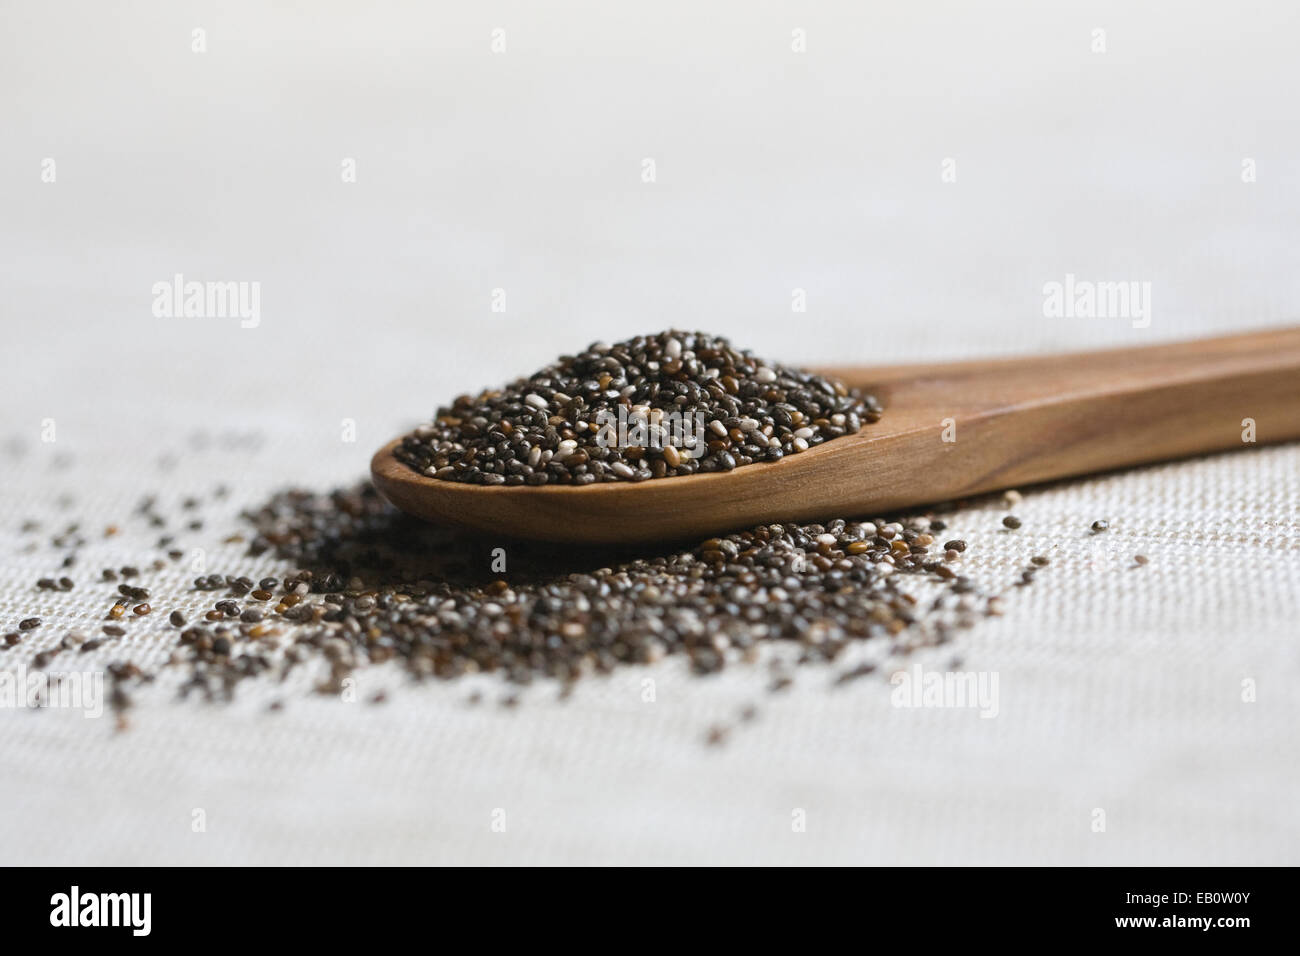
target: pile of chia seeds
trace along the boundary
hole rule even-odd
[[[596,342],[579,355],[561,357],[556,363],[500,389],[460,397],[438,410],[433,421],[406,436],[393,454],[420,474],[440,479],[486,485],[588,484],[605,481],[633,481],[728,470],[758,462],[770,462],[851,433],[879,419],[882,410],[874,397],[858,393],[824,377],[761,360],[722,337],[672,330],[611,345]]]

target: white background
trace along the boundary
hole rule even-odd
[[[1297,316],[1299,14],[1292,3],[959,3],[467,4],[50,3],[0,2],[0,469],[0,627],[38,610],[48,621],[6,668],[63,634],[86,599],[36,593],[32,581],[57,569],[57,551],[20,554],[22,519],[123,523],[142,492],[162,489],[165,507],[225,480],[233,499],[204,516],[225,534],[239,508],[288,483],[323,489],[362,476],[371,450],[457,392],[503,381],[576,347],[676,325],[717,331],[764,355],[797,363],[914,360],[1129,344],[1286,323]],[[671,663],[584,686],[564,705],[540,687],[515,712],[466,702],[470,685],[409,688],[387,673],[366,678],[392,698],[383,708],[290,696],[283,715],[263,713],[275,689],[250,690],[229,709],[143,698],[129,734],[69,713],[0,713],[0,862],[1298,862],[1294,608],[1300,603],[1300,454],[1293,445],[1077,482],[1026,495],[1023,535],[999,535],[996,503],[964,514],[972,574],[1006,583],[1032,552],[1052,554],[1054,566],[957,647],[966,667],[1000,674],[1001,715],[891,709],[884,679],[831,693],[820,671],[768,706],[757,671],[695,682]],[[1066,277],[1151,282],[1153,321],[1044,318],[1042,285]],[[155,318],[151,287],[174,276],[261,283],[261,320]],[[88,550],[79,575],[137,558],[153,536],[129,533]],[[703,731],[755,700],[763,714],[720,751],[701,746]],[[180,578],[154,581],[167,606],[198,606]],[[133,636],[124,645],[143,663],[166,656],[163,642]],[[210,555],[223,571],[256,571],[233,546]],[[1101,541],[1083,532],[1099,516],[1115,526]],[[506,809],[507,833],[489,830],[493,809]],[[807,313],[791,312],[792,290],[806,289]],[[1258,701],[1242,703],[1241,680],[1257,681]],[[357,442],[340,442],[342,419],[356,421]],[[640,700],[645,677],[657,680],[657,703]],[[191,832],[193,809],[207,811],[207,833]],[[807,833],[791,832],[793,809],[807,811]],[[56,421],[58,441],[40,442],[43,420]],[[956,160],[957,182],[940,181],[944,159]],[[193,29],[206,30],[206,53],[191,51]],[[1107,832],[1091,832],[1094,809],[1106,810]],[[491,311],[492,290],[506,290],[506,312]]]

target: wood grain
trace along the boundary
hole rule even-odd
[[[464,526],[504,537],[607,544],[699,538],[760,523],[878,515],[905,508],[1049,480],[1222,450],[1255,448],[1243,440],[1243,419],[1254,421],[1258,445],[1300,438],[1300,327],[1172,344],[1062,355],[912,366],[827,368],[819,371],[875,393],[886,406],[881,422],[780,461],[746,466],[731,472],[585,486],[499,487],[454,483],[421,476],[391,456],[398,439],[380,449],[371,462],[377,489],[400,509],[427,520]],[[955,441],[944,441],[946,420],[955,427]]]

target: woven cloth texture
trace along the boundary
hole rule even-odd
[[[78,626],[97,630],[112,596],[98,569],[151,560],[159,532],[131,515],[142,494],[155,493],[187,560],[144,575],[156,614],[110,648],[56,659],[92,670],[120,658],[158,666],[175,642],[160,612],[201,608],[188,555],[201,547],[209,570],[260,577],[286,566],[222,539],[242,528],[238,513],[286,485],[325,490],[361,479],[373,449],[459,392],[503,381],[576,347],[676,325],[707,329],[783,362],[879,363],[1131,345],[1287,323],[1299,298],[1295,10],[1261,3],[1231,31],[1208,4],[931,6],[914,14],[845,4],[604,7],[314,5],[310,13],[239,3],[203,8],[14,2],[0,36],[0,373],[0,633],[35,614],[45,622],[0,662],[13,670]],[[790,690],[770,696],[762,663],[701,680],[673,660],[579,683],[567,701],[541,683],[504,709],[504,687],[488,677],[413,685],[387,666],[360,672],[360,704],[311,693],[312,675],[243,684],[231,705],[175,701],[175,674],[139,694],[127,732],[71,709],[0,709],[0,864],[721,863],[1299,863],[1300,446],[1262,447],[1025,490],[1014,534],[996,496],[951,515],[972,578],[1005,594],[1006,612],[915,658],[923,667],[998,676],[997,716],[960,708],[894,707],[886,673],[833,689],[830,669],[800,668]],[[1045,317],[1042,286],[1066,277],[1151,283],[1151,320]],[[261,284],[256,328],[232,318],[155,316],[153,286],[175,277]],[[91,541],[66,573],[49,538],[75,520]],[[713,748],[703,738],[753,703],[759,716]],[[79,585],[67,595],[35,589],[36,578],[69,573]],[[1052,559],[1030,588],[1012,586],[1034,554]],[[203,498],[201,531],[181,530],[188,495]]]

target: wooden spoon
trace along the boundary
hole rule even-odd
[[[396,439],[377,452],[370,467],[378,490],[401,510],[431,521],[464,526],[503,537],[604,544],[693,539],[764,523],[872,516],[1015,486],[1191,455],[1300,438],[1300,327],[1171,344],[1048,356],[876,368],[834,367],[818,371],[876,395],[886,408],[880,422],[773,463],[752,464],[730,471],[633,482],[611,482],[580,486],[483,486],[424,477],[392,457]]]

